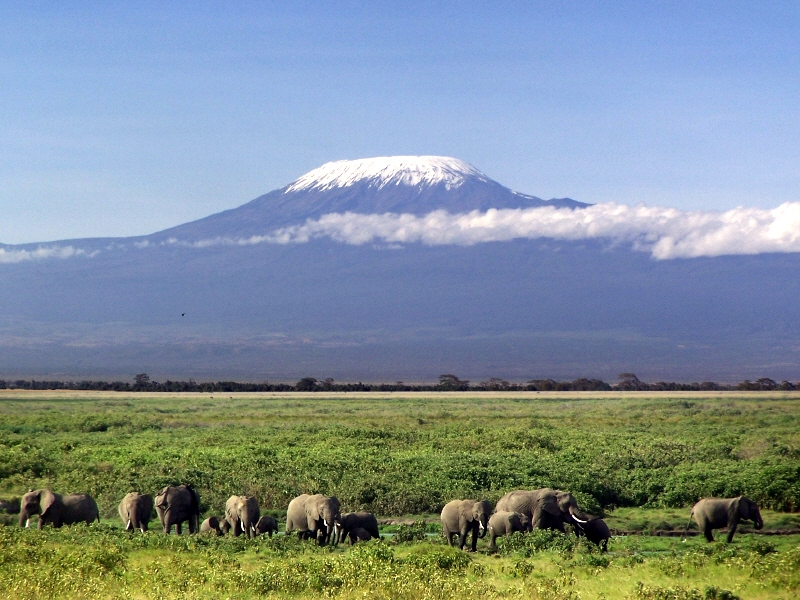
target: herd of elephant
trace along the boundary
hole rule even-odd
[[[495,549],[497,537],[540,529],[552,529],[566,532],[565,525],[569,523],[576,535],[585,537],[605,551],[611,534],[606,522],[582,511],[572,493],[546,488],[531,491],[519,490],[507,493],[494,506],[487,500],[452,500],[441,511],[441,527],[448,544],[453,546],[456,534],[462,551],[471,533],[471,550],[476,552],[477,540],[489,534],[489,549]],[[182,523],[188,522],[189,532],[254,537],[260,534],[271,535],[279,530],[277,522],[272,516],[261,516],[257,500],[252,496],[231,496],[226,503],[224,517],[213,516],[200,523],[200,505],[198,493],[188,485],[166,486],[155,497],[137,492],[128,493],[119,504],[118,510],[126,530],[146,532],[154,507],[165,533],[174,529],[180,535]],[[377,520],[373,514],[365,511],[341,513],[339,500],[332,496],[301,494],[290,502],[287,511],[285,535],[296,532],[301,539],[313,539],[320,545],[341,543],[346,537],[351,544],[380,537]],[[95,500],[85,494],[59,495],[45,488],[25,493],[20,504],[20,527],[28,527],[32,516],[39,515],[39,530],[48,522],[55,527],[81,522],[89,524],[100,518]],[[728,528],[727,541],[731,542],[740,520],[752,520],[756,529],[764,527],[757,503],[743,496],[735,498],[708,498],[700,500],[691,510],[687,531],[693,518],[708,541],[713,541],[713,529]]]

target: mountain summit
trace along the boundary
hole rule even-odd
[[[440,209],[454,214],[493,208],[526,208],[546,206],[581,208],[589,205],[566,198],[547,200],[513,191],[490,178],[468,163],[455,158],[432,156],[394,156],[329,162],[307,173],[288,185],[257,198],[242,206],[155,234],[150,238],[174,238],[190,240],[218,237],[241,237],[265,235],[280,227],[300,224],[309,219],[317,219],[325,214],[350,212],[366,214],[392,213],[422,215]]]
[[[443,184],[447,190],[460,187],[473,178],[487,183],[490,179],[469,164],[455,158],[434,156],[394,156],[355,160],[346,160],[330,162],[305,174],[287,187],[285,193],[311,189],[322,191],[338,187],[348,187],[364,182],[369,186],[378,189],[391,185],[399,186],[428,187]]]

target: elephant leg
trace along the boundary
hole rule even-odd
[[[182,527],[180,522],[179,522],[175,524],[176,529],[176,533],[177,535],[181,535],[182,533]]]
[[[472,533],[471,552],[477,552],[477,543],[479,531],[479,527],[476,523],[472,528]]]
[[[465,529],[459,533],[459,547],[462,551],[463,550],[466,544],[467,530]]]
[[[537,508],[532,515],[531,524],[534,529],[540,529],[545,528],[544,517],[543,512],[541,508]]]
[[[445,537],[447,541],[448,546],[452,547],[453,545],[453,533],[446,529],[442,529]]]
[[[732,523],[729,527],[728,533],[727,536],[727,543],[731,543],[738,526],[738,521]]]
[[[496,548],[496,537],[497,537],[494,531],[491,531],[489,535],[490,536],[489,543],[489,549],[491,550],[495,550]]]
[[[713,532],[712,527],[711,529],[710,525],[706,525],[704,528],[704,535],[706,539],[709,543],[714,541]]]

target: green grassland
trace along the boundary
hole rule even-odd
[[[486,498],[495,501],[510,489],[552,487],[572,491],[587,511],[604,515],[613,530],[644,533],[685,527],[690,507],[699,497],[747,495],[761,504],[766,530],[800,527],[800,393],[545,393],[135,394],[4,391],[0,393],[0,498],[18,497],[30,488],[49,487],[60,493],[87,492],[98,501],[103,523],[40,532],[19,530],[13,514],[0,517],[0,597],[177,597],[228,598],[325,596],[383,598],[485,597],[686,599],[703,598],[795,598],[800,591],[800,536],[739,535],[731,545],[691,538],[624,535],[613,539],[607,555],[573,537],[542,532],[503,540],[499,553],[489,554],[482,540],[475,555],[450,550],[434,532],[435,523],[385,528],[387,539],[353,548],[318,548],[279,536],[254,540],[124,533],[115,511],[127,491],[155,492],[167,484],[190,483],[200,492],[203,515],[220,514],[231,494],[255,494],[263,509],[281,519],[290,499],[303,492],[337,495],[344,510],[368,509],[383,517],[434,515],[453,498]]]

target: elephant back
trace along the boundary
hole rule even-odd
[[[495,510],[497,512],[517,512],[532,518],[533,513],[537,505],[540,501],[541,496],[551,490],[548,488],[544,488],[537,490],[515,490],[504,495],[497,503]]]

